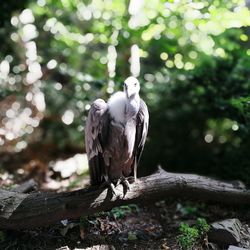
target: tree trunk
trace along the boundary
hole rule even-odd
[[[0,228],[17,229],[33,228],[40,226],[47,226],[65,219],[77,218],[83,216],[91,215],[98,212],[108,210],[116,206],[132,203],[144,203],[148,201],[162,200],[168,197],[174,197],[176,198],[183,197],[191,199],[224,203],[235,205],[244,204],[250,204],[250,190],[248,190],[239,182],[223,182],[202,176],[189,174],[179,174],[169,173],[159,169],[156,173],[149,176],[138,179],[136,183],[131,183],[131,189],[123,196],[123,185],[117,186],[117,196],[112,196],[109,189],[101,187],[91,187],[71,192],[53,193],[35,193],[25,194],[4,190],[0,190]]]

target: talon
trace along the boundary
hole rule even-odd
[[[116,189],[115,185],[110,181],[109,180],[105,181],[104,183],[102,183],[101,187],[108,187],[109,191],[110,189],[112,193],[112,198],[114,196],[118,196],[118,194],[116,193]]]
[[[121,179],[118,179],[118,180],[115,186],[117,187],[117,186],[121,184]]]
[[[130,190],[130,184],[128,180],[124,178],[121,179],[121,183],[123,186],[123,191],[124,189],[123,194],[124,192],[123,196],[125,196],[128,190],[129,192]]]
[[[117,196],[117,194],[115,188],[116,188],[114,184],[111,182],[109,184],[110,190],[111,188],[112,195]]]
[[[126,179],[125,178],[122,182],[122,184],[128,189],[126,190],[130,190],[130,184],[128,180]]]
[[[129,176],[127,179],[127,180],[129,183],[130,184],[134,182],[136,182],[137,178],[133,176]]]

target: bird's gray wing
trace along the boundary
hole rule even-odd
[[[85,145],[88,158],[89,164],[90,179],[91,185],[98,185],[102,183],[104,178],[105,170],[103,155],[106,137],[108,132],[108,128],[109,124],[108,117],[109,116],[107,110],[108,110],[107,103],[101,99],[97,99],[92,104],[86,121],[85,134]]]
[[[149,119],[149,115],[147,106],[143,100],[141,98],[140,101],[140,106],[136,119],[136,134],[134,150],[134,154],[135,158],[134,163],[134,170],[135,176],[136,178],[137,166],[138,164],[143,150],[147,135],[148,131]]]

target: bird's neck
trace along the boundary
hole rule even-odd
[[[140,97],[138,93],[136,93],[134,94],[129,97],[126,96],[128,102],[130,102],[139,101],[140,99]]]
[[[139,94],[135,94],[135,95],[130,96],[132,97],[127,98],[127,101],[125,110],[125,114],[127,118],[132,118],[137,115],[137,114],[139,110],[140,102],[140,98]]]

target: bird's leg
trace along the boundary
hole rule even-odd
[[[116,184],[115,187],[119,186],[121,183],[124,187],[125,186],[126,189],[129,190],[130,190],[130,186],[128,185],[130,185],[128,180],[124,177],[122,177],[118,179]]]
[[[115,185],[110,181],[108,183],[110,190],[111,188],[112,195],[117,196],[117,194],[115,189]]]
[[[137,164],[135,161],[134,166],[133,175],[126,178],[126,182],[129,184],[130,184],[137,181]]]
[[[116,187],[121,184],[121,179],[118,179],[116,185],[115,184]]]
[[[107,187],[111,190],[112,194],[112,195],[117,196],[116,190],[115,189],[115,185],[111,182],[107,176],[103,178],[105,178],[105,182],[100,186]]]
[[[126,178],[122,177],[118,180],[118,182],[119,184],[117,185],[122,184],[123,188],[123,192],[124,196],[126,195],[127,191],[131,190],[130,189],[130,184],[128,180]]]
[[[128,184],[130,184],[134,182],[135,182],[135,177],[134,176],[130,176],[125,179],[130,183]]]
[[[128,180],[124,178],[122,181],[122,184],[127,188],[125,189],[130,190],[130,184]]]
[[[126,178],[127,182],[130,184],[137,181],[137,163],[136,160],[134,164],[133,175],[130,176]]]
[[[134,182],[138,181],[137,180],[137,164],[135,159],[134,168]]]

